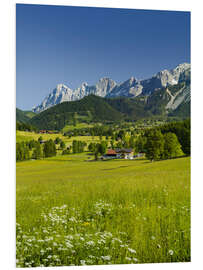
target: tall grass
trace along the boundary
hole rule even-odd
[[[99,264],[168,262],[182,262],[190,261],[190,158],[183,158],[152,163],[145,160],[123,161],[91,162],[83,161],[87,159],[86,153],[67,156],[60,156],[43,160],[22,162],[17,164],[17,193],[16,202],[17,208],[16,212],[17,218],[17,266],[39,266]]]

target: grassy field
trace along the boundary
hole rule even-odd
[[[190,261],[190,158],[183,158],[151,163],[146,160],[88,161],[93,157],[86,153],[64,156],[59,156],[42,160],[18,162],[16,166],[17,181],[16,186],[17,253],[17,266],[27,267],[32,266],[79,265],[139,263]]]
[[[41,134],[33,132],[21,131],[17,130],[16,133],[16,142],[29,141],[33,139],[36,140],[38,140],[39,137],[42,136],[44,140],[53,139],[53,141],[56,137],[65,138],[67,138],[62,135],[62,134],[58,133],[60,134]]]
[[[67,125],[62,129],[62,133],[63,132],[71,131],[75,129],[90,128],[94,126],[93,124],[83,123],[77,123],[77,124],[76,126],[72,125]]]
[[[61,133],[57,134],[41,134],[32,132],[20,131],[16,131],[16,142],[29,141],[33,139],[35,140],[39,140],[37,139],[42,136],[43,140],[48,140],[50,139],[55,140],[57,136],[58,137],[60,138],[65,142],[66,146],[67,147],[71,145],[73,140],[85,141],[87,144],[87,145],[92,142],[96,142],[94,143],[100,142],[99,136],[93,136],[95,137],[89,136],[75,136],[70,138],[67,136],[63,136]],[[104,137],[103,135],[102,140],[105,140],[105,136]]]

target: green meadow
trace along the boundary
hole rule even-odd
[[[83,123],[78,123],[75,125],[66,125],[62,130],[62,132],[72,131],[76,129],[89,128],[93,127],[93,124],[90,124],[82,122]]]
[[[93,136],[95,137],[89,136],[75,136],[70,138],[67,136],[63,136],[62,133],[54,134],[41,134],[33,132],[19,131],[17,129],[16,134],[16,142],[18,142],[29,141],[33,139],[35,140],[39,140],[37,139],[42,136],[43,140],[48,140],[50,139],[54,140],[58,137],[64,141],[66,145],[67,146],[68,146],[72,145],[72,141],[74,140],[83,141],[87,143],[87,145],[92,142],[96,143],[100,142],[100,140],[99,136]],[[105,140],[105,136],[104,137],[103,135],[102,140]]]
[[[168,262],[190,262],[190,157],[154,162],[150,162],[144,159],[127,160],[93,161],[93,156],[87,153],[60,156],[39,160],[32,160],[16,163],[16,183],[17,263],[17,267],[75,265],[118,264]]]

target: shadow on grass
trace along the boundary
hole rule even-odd
[[[48,159],[43,159],[44,161],[48,161],[53,162],[51,161],[56,162],[78,162],[78,160],[74,159],[52,159],[46,158]]]
[[[167,159],[163,159],[151,161],[146,159],[144,163],[155,163],[164,161],[169,160],[179,159],[183,158],[190,157],[190,155],[184,155],[182,156],[169,158]]]
[[[129,167],[131,166],[119,166],[114,168],[102,169],[103,170],[108,170],[106,171],[110,170],[114,170],[120,168],[124,168]]]

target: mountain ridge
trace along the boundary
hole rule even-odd
[[[25,111],[21,110],[18,108],[16,108],[16,121],[19,122],[24,123],[28,123],[30,119],[34,116],[35,116],[35,113],[31,111]]]
[[[98,122],[118,122],[122,120],[127,121],[136,121],[144,118],[163,117],[178,117],[182,119],[190,117],[190,89],[188,84],[185,80],[175,85],[169,85],[160,89],[155,90],[151,95],[140,95],[132,98],[130,97],[118,96],[113,98],[101,97],[91,94],[77,101],[73,101],[63,102],[54,106],[35,115],[29,122],[30,124],[39,128],[39,129],[60,130],[68,124],[73,125],[77,122],[95,123]]]
[[[30,120],[31,124],[41,129],[54,129],[58,130],[62,129],[65,125],[69,123],[74,124],[74,118],[77,121],[87,121],[85,122],[91,121],[95,122],[106,121],[118,121],[123,118],[123,114],[111,106],[104,98],[91,94],[79,100],[60,103],[38,114]]]
[[[125,81],[118,84],[113,80],[107,77],[102,78],[94,85],[89,85],[85,82],[81,84],[81,86],[73,90],[64,84],[58,84],[54,90],[47,96],[45,98],[40,105],[34,107],[32,112],[38,113],[58,104],[68,101],[74,101],[82,99],[84,97],[92,94],[97,96],[110,98],[115,97],[121,96],[128,97],[132,98],[141,95],[151,95],[155,90],[160,89],[169,85],[177,85],[180,80],[187,80],[184,78],[189,76],[187,74],[188,72],[190,77],[190,63],[183,63],[178,65],[174,69],[168,70],[166,69],[158,72],[149,79],[139,80],[134,77],[132,77]]]

